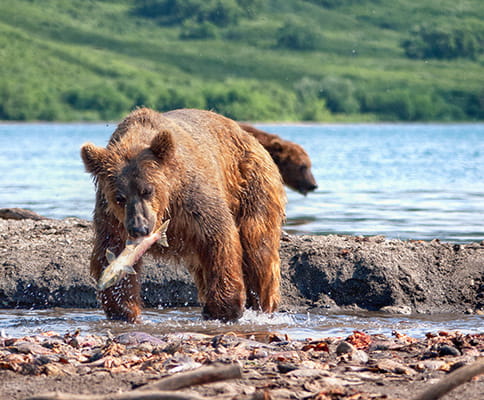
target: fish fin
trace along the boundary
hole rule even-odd
[[[115,254],[110,250],[108,249],[106,249],[106,258],[109,263],[113,262],[116,258]]]
[[[170,219],[168,219],[164,221],[161,226],[160,229],[161,230],[165,232],[166,232],[168,226],[170,222]]]
[[[133,274],[137,274],[136,270],[131,266],[129,265],[127,265],[123,267],[123,271],[128,274],[135,275]]]
[[[170,220],[171,219],[168,219],[164,221],[159,230],[160,230],[161,234],[160,238],[158,241],[161,245],[165,247],[169,247],[169,246],[166,233]]]
[[[112,285],[110,285],[104,282],[99,281],[97,284],[97,289],[101,291],[105,290],[106,289]]]
[[[167,239],[166,233],[163,233],[160,238],[158,242],[164,247],[169,247],[169,245]]]

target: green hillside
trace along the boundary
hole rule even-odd
[[[463,121],[484,120],[484,3],[480,0],[393,0],[136,0],[17,0],[0,2],[0,120],[116,120],[136,106],[144,105],[163,110],[184,107],[212,109],[239,120],[266,121],[361,121],[384,120],[420,121]]]

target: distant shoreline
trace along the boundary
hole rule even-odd
[[[373,126],[371,125],[416,125],[414,126],[439,125],[445,126],[454,125],[484,125],[484,120],[480,121],[395,121],[359,121],[321,121],[320,122],[302,121],[285,122],[279,121],[239,121],[241,122],[248,123],[259,126],[276,126],[274,127],[293,126],[295,127],[300,126],[326,126],[363,125]],[[121,121],[121,117],[119,120],[106,121],[102,120],[96,121],[85,121],[81,120],[65,121],[60,120],[56,121],[32,120],[33,121],[11,120],[0,120],[0,126],[5,125],[33,125],[37,124],[56,125],[101,125],[106,124],[115,126]]]

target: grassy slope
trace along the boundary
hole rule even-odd
[[[408,0],[385,1],[381,0],[355,1],[351,4],[333,9],[326,9],[301,0],[270,0],[266,12],[251,20],[244,20],[236,27],[225,28],[222,34],[232,40],[179,41],[179,27],[162,27],[151,20],[133,16],[130,12],[131,1],[43,0],[17,0],[0,3],[0,112],[14,119],[115,119],[139,103],[157,107],[159,95],[169,88],[201,93],[211,87],[237,85],[240,81],[250,86],[252,90],[292,92],[295,84],[305,77],[318,81],[330,76],[350,79],[358,91],[375,93],[396,89],[408,88],[423,93],[438,91],[475,92],[484,88],[483,60],[427,61],[406,59],[399,44],[414,25],[430,20],[440,24],[478,23],[484,19],[484,7],[480,0],[427,0],[423,2]],[[301,52],[275,48],[275,34],[289,14],[319,28],[324,38],[318,51]],[[93,105],[72,106],[66,99],[102,90],[106,98]],[[267,115],[271,119],[298,119],[300,114],[288,107],[287,114]],[[194,105],[206,106],[197,99],[193,100]],[[359,115],[351,119],[375,118]],[[340,118],[325,114],[327,118]]]

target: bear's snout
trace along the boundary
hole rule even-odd
[[[150,232],[148,225],[144,220],[144,218],[135,218],[135,221],[127,226],[127,231],[129,236],[133,238],[137,238],[145,236],[147,236]]]
[[[305,195],[309,192],[313,191],[318,188],[317,184],[314,182],[304,182],[299,186],[298,191],[304,195]]]
[[[128,235],[132,238],[137,238],[149,235],[154,226],[154,222],[150,220],[149,215],[150,213],[145,208],[142,202],[133,202],[128,204],[126,215],[125,226]]]

